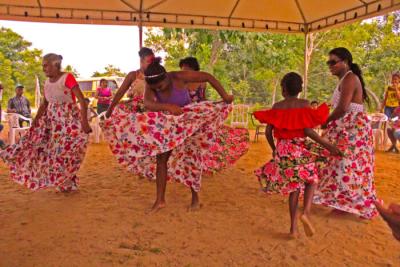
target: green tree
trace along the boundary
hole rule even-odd
[[[78,71],[70,65],[67,65],[64,69],[63,71],[66,72],[73,74],[76,77],[80,77],[80,75]]]
[[[126,73],[123,72],[118,68],[110,64],[105,67],[103,72],[101,72],[97,71],[92,74],[92,77],[100,77],[117,76],[122,77],[126,76]]]
[[[25,95],[33,104],[36,84],[36,76],[38,76],[40,81],[43,83],[45,79],[41,65],[41,61],[42,51],[38,49],[31,49],[31,43],[26,40],[21,36],[10,29],[4,28],[0,28],[0,79],[4,86],[3,101],[3,105],[11,97],[14,95],[14,88],[17,83],[22,83],[25,87]]]
[[[147,36],[146,45],[153,48],[157,52],[165,53],[165,65],[168,70],[176,70],[180,59],[187,56],[195,56],[204,70],[213,74],[218,78],[228,91],[232,91],[236,96],[236,101],[269,106],[281,98],[279,82],[283,75],[291,70],[304,74],[304,36],[267,33],[257,33],[233,31],[223,31],[171,29],[164,29],[160,31],[150,31]],[[382,98],[384,89],[390,81],[391,73],[399,70],[400,56],[399,13],[395,13],[388,16],[373,20],[356,23],[324,32],[313,34],[313,48],[308,73],[308,91],[307,96],[310,100],[329,101],[338,80],[330,74],[326,62],[330,50],[336,47],[344,46],[352,52],[354,59],[362,68],[367,87],[374,99]],[[208,90],[209,97],[214,100],[219,96],[212,90]],[[371,109],[376,108],[376,101],[372,101]]]

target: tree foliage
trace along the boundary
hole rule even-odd
[[[7,99],[13,96],[15,85],[19,83],[25,85],[25,95],[33,104],[36,82],[36,76],[38,76],[41,83],[43,83],[45,79],[41,65],[41,61],[42,51],[38,49],[31,49],[31,43],[18,34],[7,28],[0,28],[0,80],[4,86],[3,99]]]
[[[126,73],[123,72],[118,68],[110,64],[105,67],[103,72],[101,72],[97,71],[92,74],[92,77],[100,77],[117,76],[122,77],[126,76]]]
[[[270,106],[273,102],[281,98],[279,82],[282,76],[289,71],[304,72],[304,36],[266,33],[256,33],[233,31],[189,30],[179,29],[164,29],[160,30],[152,30],[147,33],[146,45],[152,48],[157,52],[165,53],[165,65],[168,70],[176,70],[180,59],[186,56],[196,56],[203,70],[213,73],[222,83],[228,91],[232,91],[236,96],[236,101],[266,106]],[[354,61],[362,67],[368,89],[379,97],[383,97],[383,91],[389,82],[391,73],[399,70],[400,57],[399,14],[395,13],[378,19],[356,23],[326,32],[316,33],[313,39],[314,43],[309,69],[308,94],[309,99],[321,101],[329,101],[338,80],[330,74],[326,65],[327,56],[330,50],[343,45],[353,53]],[[213,98],[218,98],[213,90],[208,90],[209,96]]]
[[[80,73],[73,67],[71,65],[67,65],[67,67],[66,65],[63,71],[66,72],[70,73],[74,75],[74,77],[80,77]]]

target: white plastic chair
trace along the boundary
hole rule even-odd
[[[101,119],[105,119],[105,116],[106,112],[101,112],[103,113],[97,114],[99,115],[94,118],[93,119],[92,128],[94,139],[94,143],[99,144],[101,140],[101,135],[102,131],[101,130],[100,123]]]
[[[31,118],[27,118],[19,114],[15,113],[5,113],[6,120],[8,121],[9,129],[9,144],[11,145],[15,144],[16,136],[18,134],[20,134],[20,136],[28,131],[32,124],[32,120]],[[28,122],[28,126],[24,127],[20,127],[19,121],[20,119],[25,121]]]
[[[373,113],[369,115],[369,119],[371,120],[371,123],[373,134],[374,143],[375,149],[379,150],[383,150],[385,149],[386,137],[385,127],[388,120],[388,118],[385,114],[381,113]]]
[[[240,128],[248,128],[249,116],[250,107],[249,105],[239,104],[237,105],[233,105],[233,109],[231,113],[231,127]]]
[[[254,113],[251,113],[250,116],[253,127],[255,127],[256,130],[255,131],[254,142],[258,142],[260,134],[261,135],[265,135],[267,124],[262,123],[258,122],[258,120],[254,117]]]

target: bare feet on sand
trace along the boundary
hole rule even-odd
[[[292,239],[298,239],[300,236],[298,231],[296,227],[296,229],[291,228],[289,235],[289,238]]]
[[[198,202],[194,203],[193,203],[189,206],[188,206],[187,210],[188,212],[192,212],[199,211],[201,209],[203,205]]]
[[[310,237],[314,235],[315,234],[315,230],[307,215],[305,214],[304,214],[300,216],[300,219],[303,225],[306,236]]]
[[[331,212],[332,215],[343,215],[347,214],[347,212],[337,209],[333,209]]]
[[[152,207],[147,213],[148,214],[152,214],[157,212],[162,209],[166,207],[166,205],[165,201],[156,201]]]

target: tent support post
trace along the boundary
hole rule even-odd
[[[139,48],[141,49],[143,46],[143,27],[141,22],[138,27],[139,29]]]
[[[304,84],[304,89],[303,94],[304,98],[307,98],[308,80],[308,76],[309,58],[309,33],[306,32],[305,35],[305,39],[304,58],[304,81],[303,86]]]

